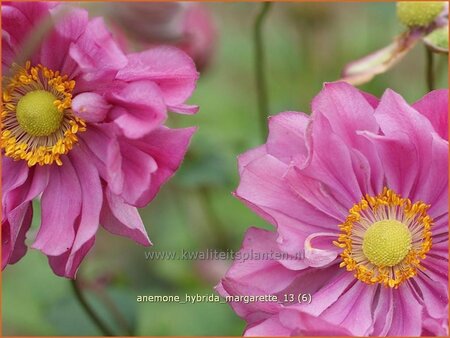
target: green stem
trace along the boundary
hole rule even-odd
[[[435,89],[435,85],[434,64],[434,54],[429,48],[425,47],[426,49],[426,73],[428,90],[431,91]]]
[[[261,131],[263,138],[267,137],[268,128],[267,123],[267,119],[269,111],[269,105],[268,100],[266,79],[265,70],[265,59],[262,29],[263,24],[272,4],[271,2],[263,2],[261,8],[261,10],[257,16],[254,25],[255,58],[255,74],[257,94],[260,125]]]
[[[83,309],[86,313],[91,319],[94,324],[99,328],[103,335],[108,336],[116,336],[100,318],[89,304],[86,299],[81,290],[81,289],[76,280],[71,280],[71,285],[77,300]]]

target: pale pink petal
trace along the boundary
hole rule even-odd
[[[87,122],[100,122],[104,120],[107,114],[111,107],[102,95],[96,93],[88,92],[76,95],[72,101],[72,109],[75,115]]]

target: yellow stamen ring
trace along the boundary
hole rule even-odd
[[[349,214],[344,223],[339,225],[341,233],[334,244],[342,249],[340,267],[345,267],[349,271],[353,271],[356,278],[368,284],[381,284],[387,287],[396,288],[406,280],[416,275],[418,269],[424,269],[420,263],[425,258],[432,245],[432,238],[430,229],[432,224],[432,218],[426,213],[430,206],[422,202],[412,203],[410,199],[402,197],[390,189],[384,188],[383,192],[376,196],[367,195],[350,209]]]
[[[77,133],[86,131],[86,123],[81,119],[75,116],[71,110],[72,94],[75,84],[75,80],[69,80],[67,75],[62,75],[57,71],[51,70],[41,65],[32,66],[28,60],[24,68],[17,65],[12,66],[13,76],[7,80],[3,94],[1,120],[1,148],[4,149],[5,155],[16,160],[25,160],[30,167],[37,164],[46,165],[54,163],[62,165],[61,155],[67,154],[78,141]]]

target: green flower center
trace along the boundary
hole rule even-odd
[[[397,3],[397,15],[400,21],[405,25],[409,27],[420,26],[424,27],[430,25],[441,12],[444,8],[445,2],[439,1],[403,1]]]
[[[411,248],[412,237],[410,232],[406,226],[397,220],[383,220],[372,224],[367,230],[363,239],[363,252],[364,254],[370,262],[377,266],[384,266],[391,267],[401,262],[407,255]]]
[[[58,99],[53,94],[45,90],[35,90],[28,93],[21,98],[17,104],[16,111],[17,120],[24,131],[33,136],[49,136],[59,129],[64,116],[63,112],[58,110],[57,106],[53,103]]]

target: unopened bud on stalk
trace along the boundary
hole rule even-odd
[[[439,15],[444,9],[446,2],[438,1],[403,1],[397,3],[397,15],[400,21],[405,25],[409,27],[425,27],[430,25]]]

